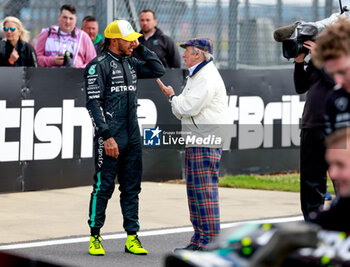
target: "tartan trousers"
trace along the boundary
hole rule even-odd
[[[219,208],[218,191],[219,169],[219,164],[222,152],[223,149],[202,147],[191,147],[186,149],[186,155],[185,159],[186,163],[186,167],[185,172],[187,189],[188,203],[190,215],[190,219],[194,229],[194,234],[191,239],[190,243],[201,247],[205,247],[212,241],[213,237],[219,234],[220,230],[220,219]]]

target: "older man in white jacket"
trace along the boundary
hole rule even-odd
[[[157,81],[163,92],[170,100],[173,114],[182,122],[182,131],[190,134],[191,138],[186,138],[186,179],[188,202],[190,214],[190,219],[194,229],[194,233],[188,245],[181,249],[194,250],[205,250],[214,237],[219,234],[220,225],[218,191],[219,169],[219,163],[222,153],[222,126],[228,123],[228,101],[224,83],[218,71],[213,62],[213,48],[212,41],[208,39],[193,39],[179,45],[186,50],[183,55],[185,66],[189,68],[189,76],[185,87],[182,93],[178,97],[171,86],[166,86],[158,79]]]

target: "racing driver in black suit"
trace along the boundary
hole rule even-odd
[[[91,234],[89,251],[90,255],[105,255],[101,242],[100,232],[105,220],[105,212],[108,201],[112,195],[115,185],[115,177],[118,176],[121,209],[123,216],[123,226],[128,235],[124,251],[138,255],[145,255],[149,253],[142,246],[137,236],[140,226],[138,220],[138,196],[141,190],[142,161],[141,140],[137,117],[137,78],[154,78],[161,77],[165,72],[163,65],[154,52],[139,44],[137,39],[142,35],[134,31],[130,23],[124,20],[116,20],[108,25],[105,30],[105,41],[102,54],[94,59],[86,66],[84,74],[87,101],[86,106],[92,119],[95,130],[94,146],[95,150],[95,162],[96,172],[94,176],[94,183],[90,201],[88,225],[89,223]],[[133,51],[137,52],[142,61],[131,56]]]

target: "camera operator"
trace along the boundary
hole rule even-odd
[[[305,70],[305,58],[307,53],[300,53],[295,59],[294,82],[296,91],[299,95],[307,92],[307,96],[304,108],[302,119],[300,151],[300,195],[301,207],[305,221],[309,221],[309,213],[318,210],[324,203],[327,186],[327,172],[328,166],[325,160],[325,151],[324,140],[326,136],[325,131],[325,109],[327,96],[334,86],[333,79],[322,70],[316,68],[310,59]],[[312,56],[316,44],[310,40],[304,42],[303,47],[309,50]]]

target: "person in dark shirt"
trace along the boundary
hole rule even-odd
[[[143,36],[139,38],[139,42],[151,50],[155,52],[161,61],[165,68],[181,68],[181,59],[177,48],[173,40],[162,32],[157,26],[156,28],[157,22],[156,17],[154,11],[149,9],[141,11],[139,18],[141,30],[140,32]]]
[[[91,16],[85,16],[82,21],[82,27],[81,29],[87,33],[91,39],[94,45],[96,52],[97,55],[101,54],[102,50],[103,38],[101,34],[99,32],[99,27],[98,22],[95,17]]]
[[[334,78],[336,84],[335,91],[334,89],[327,99],[326,110],[326,129],[328,134],[333,132],[338,129],[345,127],[350,126],[350,47],[350,24],[349,20],[342,20],[327,28],[316,40],[317,45],[315,50],[314,61],[318,67],[324,67],[325,71]]]
[[[301,53],[295,60],[294,81],[295,89],[298,94],[302,94],[307,92],[307,96],[302,117],[302,123],[300,149],[300,193],[301,207],[305,221],[309,221],[309,213],[313,211],[317,211],[324,203],[327,186],[327,173],[328,165],[325,160],[325,151],[324,140],[326,136],[325,129],[325,109],[327,96],[331,92],[334,85],[333,79],[322,70],[316,68],[313,64],[312,59],[308,62],[306,69],[304,63],[306,53]],[[312,52],[315,46],[314,41],[305,41],[304,46]]]
[[[0,40],[0,66],[12,66],[16,67],[20,66],[37,67],[37,57],[34,49],[27,41],[27,35],[28,33],[24,27],[19,19],[15,17],[9,16],[4,19],[3,24],[3,29],[5,36],[6,40]]]
[[[326,143],[327,148],[326,157],[329,164],[329,174],[335,185],[338,196],[329,209],[316,214],[310,214],[311,221],[320,225],[325,229],[350,232],[350,222],[348,214],[350,207],[350,130],[350,63],[350,23],[348,19],[340,19],[339,21],[324,30],[316,40],[317,45],[313,55],[314,62],[317,67],[323,67],[328,74],[332,76],[336,84],[335,90],[330,94],[327,100],[326,113],[327,131],[332,134],[327,138]]]
[[[350,216],[348,215],[350,208],[350,134],[350,127],[344,127],[337,130],[329,136],[326,140],[327,151],[326,152],[326,158],[329,164],[329,173],[335,185],[338,195],[329,208],[325,209],[318,213],[311,213],[310,218],[311,222],[318,224],[324,229],[329,230],[350,232]]]

